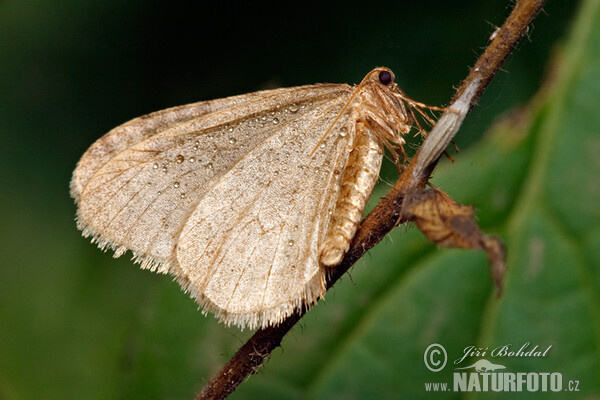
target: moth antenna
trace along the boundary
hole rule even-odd
[[[315,152],[321,144],[325,139],[329,133],[333,128],[339,119],[344,113],[347,109],[351,102],[354,98],[358,92],[358,87],[357,87],[352,94],[338,115],[330,126],[317,143],[314,149],[311,151],[310,156],[311,157],[313,156]],[[359,87],[363,84],[362,81]],[[364,83],[364,78],[363,81]]]

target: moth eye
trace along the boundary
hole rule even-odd
[[[388,85],[391,83],[392,83],[392,76],[390,72],[385,70],[380,72],[378,77],[380,82],[381,83],[387,86]]]

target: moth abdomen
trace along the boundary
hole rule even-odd
[[[331,267],[338,265],[348,250],[350,243],[358,228],[363,212],[372,190],[377,180],[383,157],[383,146],[380,140],[368,130],[362,130],[365,126],[358,122],[354,141],[340,185],[340,193],[332,216],[329,230],[320,248],[320,261],[324,266]]]

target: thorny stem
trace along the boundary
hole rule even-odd
[[[474,106],[505,60],[514,48],[544,4],[546,0],[520,0],[510,15],[457,91],[446,112],[440,118],[396,184],[362,222],[349,250],[341,264],[331,270],[327,283],[329,289],[361,257],[397,225],[407,220],[402,214],[402,204],[405,194],[413,190],[424,189],[441,155],[450,143],[468,112]],[[254,372],[280,343],[285,335],[300,319],[308,309],[303,309],[286,319],[279,325],[258,330],[238,351],[223,368],[198,395],[195,399],[223,399],[233,392],[244,379]]]

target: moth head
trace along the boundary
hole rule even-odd
[[[391,70],[385,67],[379,67],[372,70],[363,80],[357,89],[361,103],[364,109],[363,112],[367,120],[371,121],[371,128],[386,131],[382,136],[388,138],[396,138],[392,141],[398,145],[404,144],[404,140],[400,136],[409,132],[413,123],[412,115],[405,102],[405,97],[395,82],[395,75]]]
[[[389,86],[394,83],[395,76],[394,75],[392,71],[386,68],[380,70],[377,77],[380,83],[386,86]]]
[[[389,69],[385,67],[379,67],[372,70],[365,78],[362,83],[366,85],[377,86],[383,89],[383,88],[396,89],[395,76],[393,72]]]
[[[381,89],[386,87],[392,89],[396,88],[395,80],[395,76],[393,72],[389,69],[385,67],[379,67],[372,70],[363,80],[359,86],[379,86]]]

